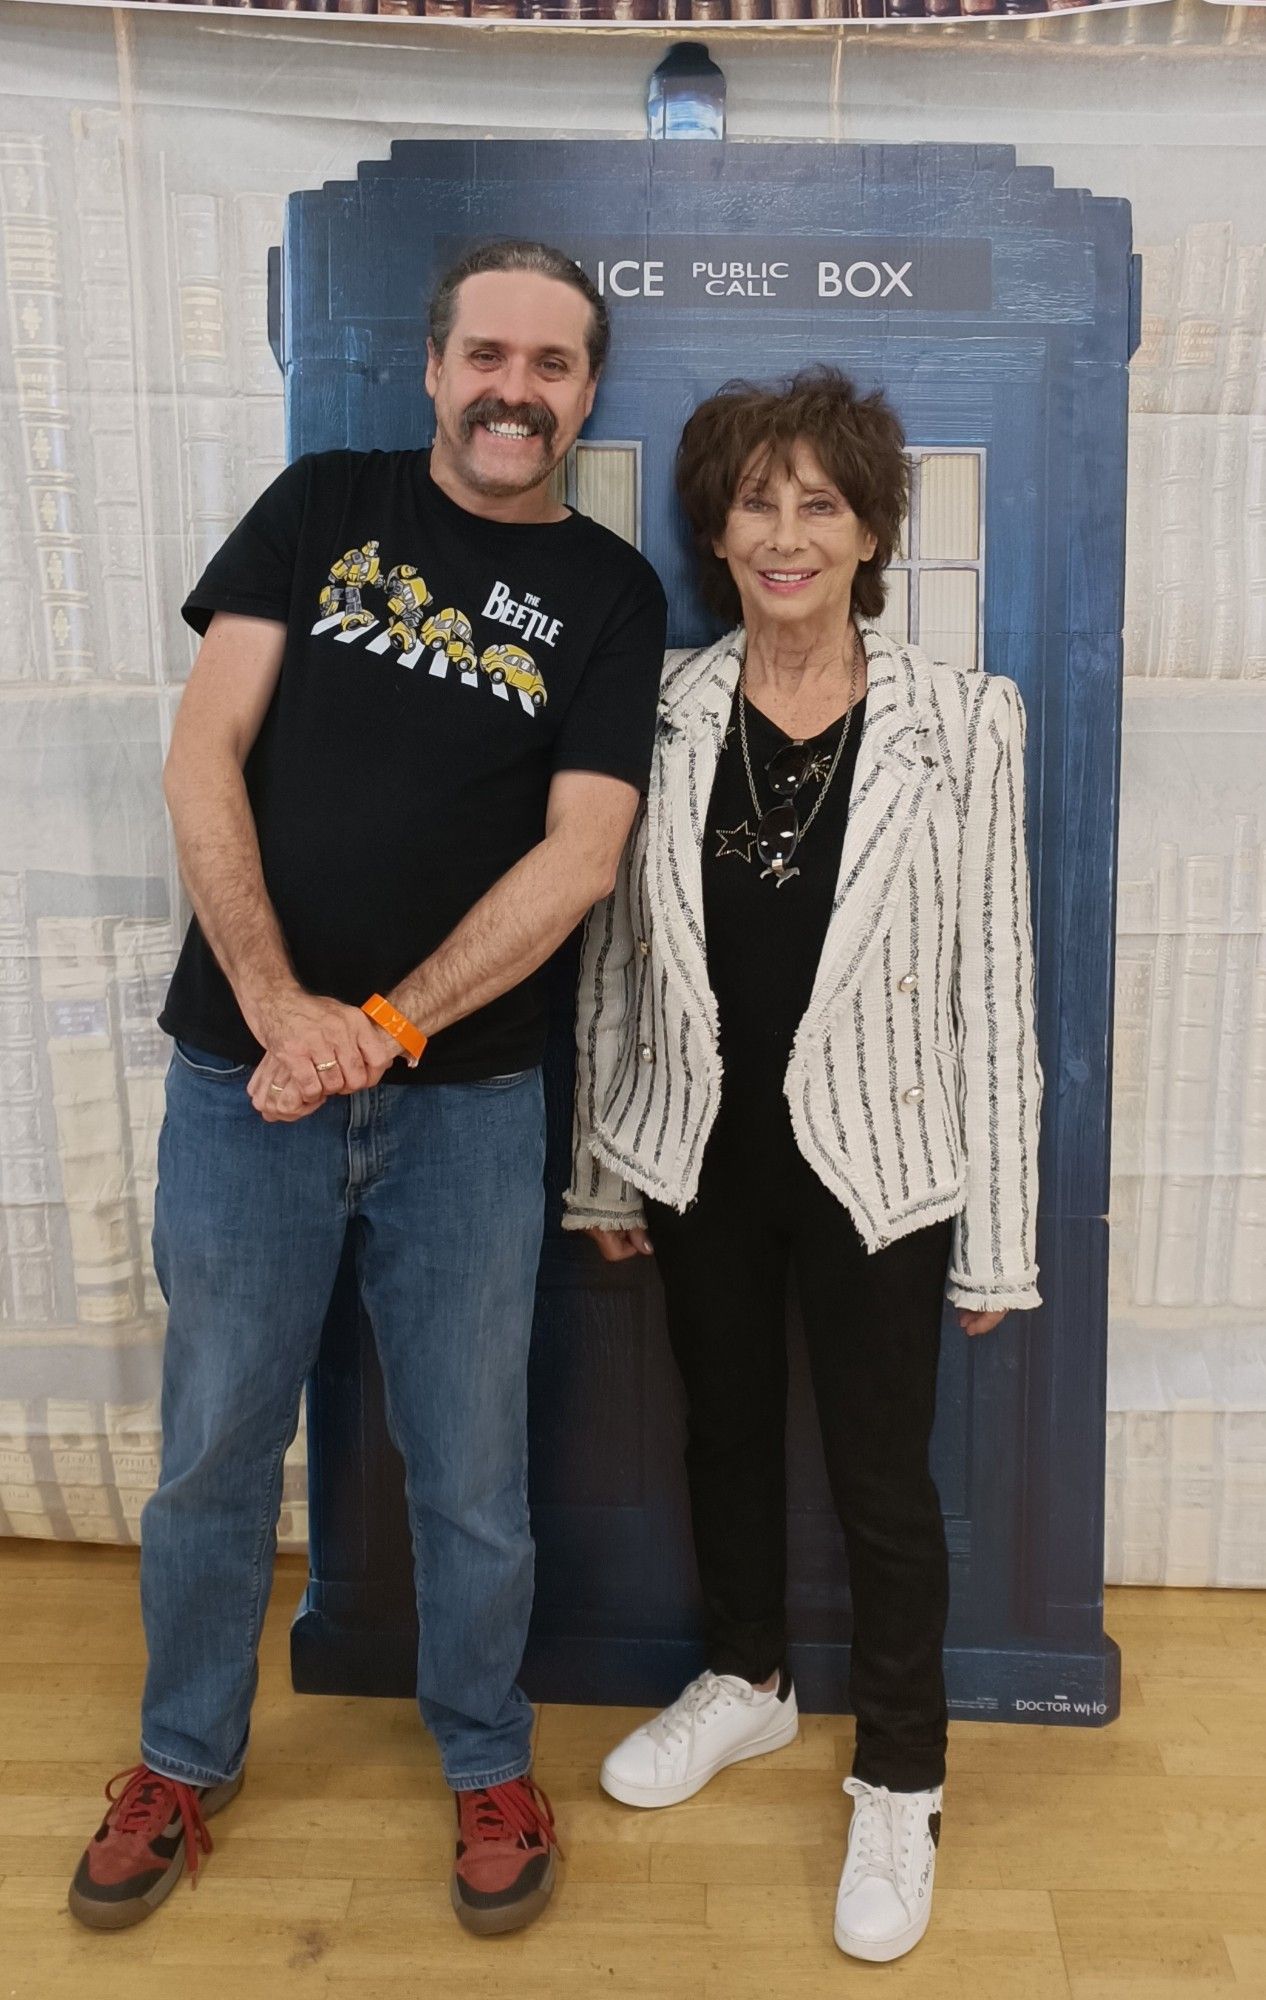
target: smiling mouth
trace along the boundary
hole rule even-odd
[[[758,572],[762,582],[775,588],[788,588],[802,585],[812,580],[819,573],[815,570],[779,570],[765,569]]]
[[[532,426],[496,421],[482,423],[482,428],[490,435],[499,440],[519,442],[526,441],[539,436],[539,432]]]

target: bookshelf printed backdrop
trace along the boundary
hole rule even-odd
[[[691,23],[715,26],[854,21],[877,26],[960,19],[978,21],[1078,14],[1125,6],[1164,4],[1166,0],[124,0],[124,4],[187,5],[200,10],[210,7],[400,19],[410,17],[459,21],[519,22],[560,27]],[[1266,0],[1211,0],[1216,5],[1264,5]],[[97,0],[97,4],[115,6],[119,0]]]
[[[192,644],[177,611],[186,584],[284,459],[281,386],[265,334],[265,250],[279,238],[284,194],[388,147],[390,137],[310,115],[262,150],[227,142],[216,116],[155,98],[125,118],[98,90],[81,106],[40,88],[0,90],[0,857],[0,1532],[128,1542],[157,1472],[161,1307],[147,1253],[166,1047],[153,1021],[178,939],[181,904],[158,778]],[[1133,1581],[1266,1583],[1266,600],[1266,230],[1227,222],[1222,152],[1199,154],[1209,214],[1174,231],[1121,170],[1106,186],[1134,197],[1145,264],[1145,338],[1134,369],[1116,1081],[1109,1460],[1109,1577]],[[306,1533],[302,1444],[288,1465],[281,1535],[293,1547]],[[320,57],[296,49],[287,75],[295,105]]]

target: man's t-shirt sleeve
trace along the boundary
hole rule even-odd
[[[303,457],[285,469],[263,492],[214,556],[182,606],[182,616],[201,635],[205,635],[214,612],[220,611],[287,622],[290,614],[294,574],[301,523],[308,495],[310,460]]]
[[[620,595],[586,665],[554,744],[553,770],[584,770],[620,778],[645,791],[650,770],[666,639],[667,607],[663,590],[649,564],[639,563],[637,572]]]

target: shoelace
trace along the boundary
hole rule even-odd
[[[717,1699],[731,1706],[737,1701],[751,1701],[752,1688],[736,1676],[724,1675],[707,1670],[690,1683],[678,1698],[646,1727],[652,1742],[664,1748],[684,1742],[701,1720],[701,1711]]]
[[[916,1835],[916,1818],[912,1812],[900,1806],[886,1787],[871,1786],[850,1776],[844,1782],[843,1790],[854,1799],[854,1823],[857,1829],[856,1851],[866,1873],[878,1875],[888,1880],[903,1899],[902,1875],[909,1876],[909,1851]],[[898,1835],[902,1851],[898,1857]]]
[[[535,1833],[562,1853],[558,1840],[552,1806],[546,1794],[529,1776],[461,1795],[462,1804],[471,1815],[474,1829],[481,1838],[495,1840],[509,1835],[515,1840],[527,1843]]]
[[[171,1820],[173,1798],[180,1815],[185,1837],[187,1866],[192,1888],[196,1886],[200,1854],[209,1854],[214,1844],[202,1816],[196,1794],[189,1785],[162,1776],[140,1764],[114,1776],[105,1786],[105,1796],[115,1807],[112,1826],[121,1833],[160,1833]],[[115,1787],[120,1785],[124,1788],[116,1794]]]

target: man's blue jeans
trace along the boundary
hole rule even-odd
[[[246,1753],[258,1642],[271,1584],[282,1473],[349,1225],[357,1230],[362,1286],[382,1365],[391,1433],[404,1458],[419,1613],[418,1701],[451,1785],[462,1790],[507,1781],[529,1769],[532,1708],[515,1682],[526,1638],[534,1580],[526,1479],[526,1374],[543,1213],[544,1109],[540,1070],[475,1084],[387,1085],[333,1100],[296,1124],[265,1124],[246,1097],[250,1068],[178,1044],[168,1073],[154,1239],[156,1267],[169,1307],[162,1396],[163,1453],[160,1486],[142,1514],[142,1604],[150,1658],[142,1715],[142,1757],[162,1774],[209,1786],[234,1776]]]

